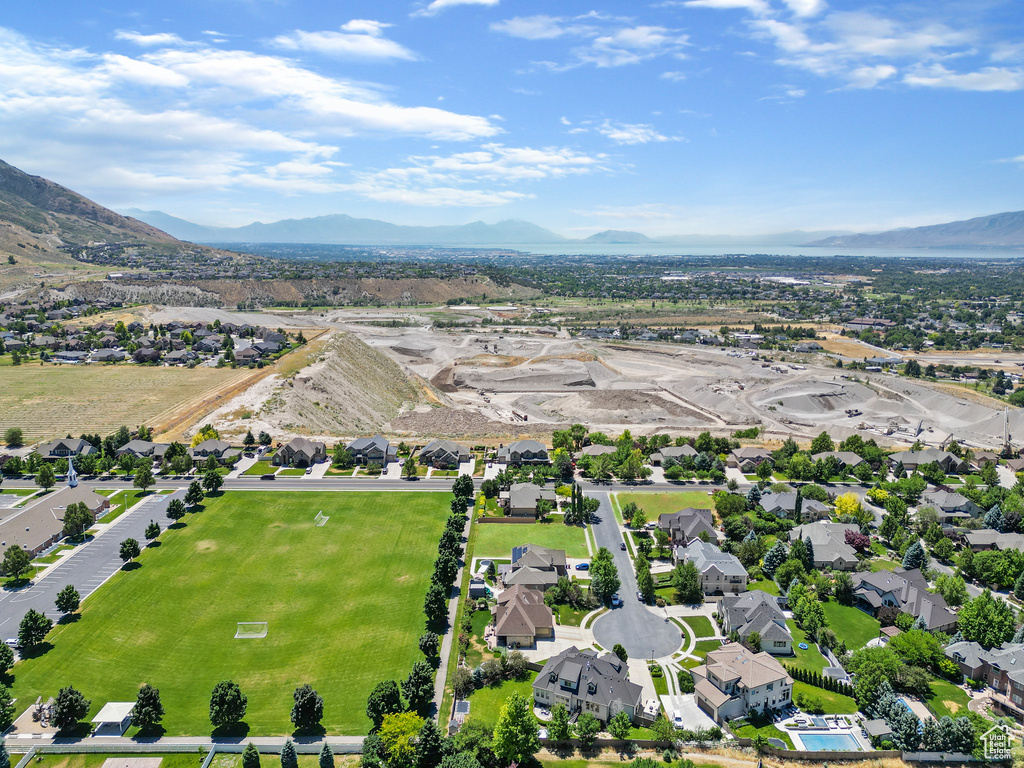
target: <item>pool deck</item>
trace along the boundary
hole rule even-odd
[[[869,740],[862,738],[859,732],[860,725],[847,725],[847,719],[856,722],[851,716],[833,716],[829,717],[813,716],[814,720],[826,722],[827,727],[815,727],[812,723],[812,716],[803,715],[802,719],[806,722],[798,723],[795,718],[791,718],[777,725],[791,736],[796,751],[827,751],[806,746],[801,736],[849,736],[855,742],[857,750],[868,752],[872,750]]]

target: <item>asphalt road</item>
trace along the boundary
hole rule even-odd
[[[91,541],[77,548],[72,556],[41,578],[36,579],[27,587],[16,590],[0,590],[0,633],[4,638],[15,637],[22,618],[30,608],[45,614],[56,621],[61,617],[54,604],[57,593],[68,584],[73,584],[84,600],[124,565],[119,555],[120,542],[128,538],[136,538],[144,547],[146,542],[144,532],[151,519],[157,521],[163,530],[172,522],[166,516],[167,501],[172,498],[184,498],[184,492],[179,490],[173,494],[162,496],[152,496],[129,512],[122,514],[104,531]]]
[[[631,658],[657,658],[669,655],[677,650],[682,644],[682,637],[678,628],[636,598],[637,584],[634,570],[627,551],[621,549],[622,536],[614,515],[607,492],[593,494],[602,502],[591,528],[597,546],[606,548],[612,552],[622,585],[619,592],[624,604],[620,607],[612,609],[593,623],[594,638],[601,647],[609,650],[617,643],[621,643]]]

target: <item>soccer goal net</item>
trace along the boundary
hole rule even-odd
[[[235,639],[257,639],[266,637],[268,633],[268,622],[238,622],[235,636]]]
[[[328,516],[325,516],[321,510],[315,518],[315,525],[318,527],[325,525],[329,518]]]

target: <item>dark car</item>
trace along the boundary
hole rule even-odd
[[[576,565],[575,568],[576,570],[587,571],[589,570],[590,565],[587,561]]]

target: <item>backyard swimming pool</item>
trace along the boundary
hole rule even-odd
[[[805,751],[862,751],[862,748],[854,736],[848,733],[818,733],[806,731],[790,731],[791,735],[798,737]]]

